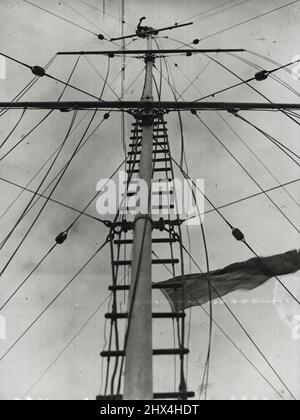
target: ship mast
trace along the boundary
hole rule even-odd
[[[135,217],[131,282],[129,301],[129,325],[125,351],[126,357],[124,399],[131,400],[137,399],[146,400],[151,400],[153,396],[152,335],[152,234],[151,203],[153,147],[153,139],[154,127],[153,110],[144,109],[141,116],[142,124],[141,155],[139,173],[139,179],[146,182],[148,189],[148,208],[146,213],[140,213]],[[153,73],[154,57],[151,52],[152,46],[152,34],[148,34],[148,51],[146,55],[146,71],[144,89],[142,101],[153,103]]]

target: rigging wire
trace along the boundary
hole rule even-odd
[[[28,209],[25,210],[21,217],[21,220],[26,216],[39,201],[40,199],[44,197],[44,195],[48,189],[55,181],[59,176],[61,173],[65,168],[67,164],[63,166],[63,167],[47,186],[44,189],[41,194],[37,193],[36,196],[38,197],[37,200],[29,205]],[[76,155],[77,155],[99,128],[105,120],[107,116],[105,116],[92,132],[82,144],[78,150],[76,151]],[[141,73],[135,78],[135,79],[126,91],[125,94],[133,85],[137,80],[139,77]],[[105,115],[109,116],[109,113]],[[50,197],[46,197],[44,198],[48,198]],[[107,81],[104,82],[107,83]],[[74,131],[73,129],[72,132]]]
[[[65,229],[64,233],[68,234],[85,212],[101,193],[102,193],[109,182],[119,171],[126,161],[125,159],[113,173],[105,184],[101,189],[101,190],[97,192],[83,209],[83,210],[79,211],[78,210],[79,214],[69,226]],[[33,269],[27,277],[22,281],[21,286],[22,287],[32,276],[45,260],[55,248],[58,244],[56,241],[54,245],[50,248],[51,252],[47,251],[45,255]],[[12,296],[1,306],[1,311],[5,307],[16,293],[15,291]],[[103,220],[98,219],[96,220],[102,223],[106,226],[108,227],[108,222]],[[20,290],[20,287],[18,287],[18,290]]]
[[[60,79],[45,72],[42,73],[44,74],[39,77],[46,77],[59,83],[64,85],[65,87],[69,87],[77,91],[95,99],[102,103],[105,104],[106,101],[101,99],[100,101],[99,101],[99,97],[88,92],[76,86],[72,85],[68,82],[66,82]],[[0,52],[0,56],[1,55],[10,60],[24,67],[28,68],[32,71],[35,71],[35,67],[33,67],[12,57]],[[41,68],[41,70],[45,70],[43,69]]]
[[[292,181],[282,184],[278,186],[264,190],[264,192],[259,192],[246,197],[229,203],[218,207],[218,210],[221,210],[237,204],[241,203],[250,199],[258,197],[264,194],[265,193],[276,191],[284,187],[287,187],[299,182],[300,178],[299,178]],[[215,212],[215,211],[216,210],[212,209],[211,210],[207,210],[203,213],[206,215]]]
[[[59,148],[59,145],[56,149],[50,156],[41,166],[34,176],[30,179],[26,185],[27,186],[22,186],[18,184],[3,178],[1,178],[0,177],[1,181],[6,182],[17,187],[18,188],[22,189],[22,190],[11,203],[7,208],[0,216],[0,221],[1,221],[23,194],[23,193],[27,191],[27,192],[34,193],[34,191],[29,189],[30,186],[33,182],[56,154]],[[71,135],[77,129],[87,116],[90,112],[88,111],[70,133]],[[37,196],[42,196],[40,197],[47,198],[42,194],[37,194]],[[66,205],[57,201],[56,202],[58,204],[62,204],[60,205],[64,206]],[[54,202],[56,201],[52,199],[51,198],[50,202]]]
[[[77,10],[73,7],[66,3],[65,1],[61,0],[60,1],[60,3],[67,7],[69,9],[76,13],[76,14],[82,18],[87,22],[93,26],[98,30],[98,29],[101,30],[98,25],[93,22]]]
[[[44,210],[46,207],[50,199],[56,190],[59,184],[66,172],[77,153],[83,142],[87,133],[97,114],[97,110],[95,110],[87,127],[76,148],[68,162],[58,179],[53,188],[49,196],[38,213],[33,222],[30,226],[25,235],[2,270],[0,276],[3,275],[6,270],[14,258],[16,254],[23,244]],[[58,157],[64,145],[69,137],[77,116],[77,111],[74,111],[73,118],[72,122],[62,146],[56,158]],[[107,75],[106,79],[107,81],[110,71],[110,58],[108,58]],[[100,100],[103,94],[106,84],[104,83],[99,99]],[[76,64],[76,66],[79,60],[78,57]],[[55,163],[57,159],[55,159],[53,164]],[[69,76],[71,77],[73,73]],[[5,239],[6,244],[7,239]],[[0,249],[4,246],[2,245]]]
[[[198,99],[194,100],[194,102],[198,102],[204,100],[204,99],[213,98],[217,95],[221,93],[228,92],[228,91],[233,89],[233,88],[241,86],[245,84],[248,85],[248,83],[252,82],[253,81],[257,81],[257,80],[256,76],[253,77],[246,80],[242,80],[242,81],[229,87],[222,89],[211,94],[205,96]],[[269,75],[270,75],[282,69],[300,62],[300,60],[298,60],[293,62],[292,62],[278,68],[268,71]]]
[[[10,138],[15,131],[16,130],[23,119],[24,116],[26,112],[26,108],[24,108],[22,112],[20,117],[10,132],[3,141],[0,145],[0,151],[2,148]]]
[[[279,185],[281,185],[281,182],[279,180],[267,166],[254,151],[242,138],[237,132],[227,121],[220,112],[217,112],[217,114],[229,128],[255,158],[264,168],[273,178],[278,184]],[[175,63],[175,67],[184,75],[186,79],[190,81],[192,86],[201,94],[203,94],[202,93],[195,84],[195,82],[190,80],[186,74],[178,65],[175,61],[171,60]],[[284,186],[283,189],[286,193],[299,208],[299,204],[295,199]],[[182,99],[184,99],[182,94]]]
[[[18,101],[28,93],[35,84],[39,81],[40,77],[36,76],[10,101],[12,103],[16,101]],[[56,53],[45,66],[46,71],[53,63],[57,57]],[[0,112],[0,118],[10,111],[11,108],[2,108]]]
[[[237,23],[229,27],[206,36],[200,39],[203,41],[224,33],[228,31],[236,28],[248,23],[250,23],[262,17],[264,17],[270,14],[278,11],[290,6],[299,2],[299,0],[294,0],[294,1],[273,9],[267,12],[263,13],[251,18],[239,23]]]
[[[2,177],[0,177],[0,181],[4,182],[17,188],[22,190],[20,194],[23,194],[24,192],[28,192],[32,194],[36,193],[35,191],[11,181],[6,179]],[[74,207],[60,201],[50,198],[49,201],[67,209],[71,210],[77,213],[81,213],[81,210],[78,209]],[[87,213],[83,213],[83,215],[95,221],[101,221],[99,218]],[[36,194],[36,196],[46,199],[48,198],[47,196],[39,193]],[[4,216],[6,212],[5,211],[0,219]]]
[[[271,104],[273,104],[273,103],[269,98],[256,88],[250,84],[246,81],[243,80],[238,74],[233,71],[227,66],[222,63],[218,60],[205,53],[202,54],[223,68],[242,82],[243,82],[251,89],[266,100]],[[281,109],[279,111],[287,117],[298,125],[300,125],[300,122],[299,122],[288,114],[285,110]],[[186,43],[173,38],[168,37],[170,38],[169,39],[184,46],[188,46],[190,45]]]
[[[253,123],[252,123],[244,117],[237,113],[232,113],[233,116],[240,119],[258,131],[269,140],[278,148],[282,151],[298,166],[300,166],[299,164],[291,155],[295,156],[298,159],[300,159],[300,156],[288,147],[260,128]]]
[[[83,26],[63,17],[40,6],[37,5],[27,0],[23,0],[23,2],[36,8],[59,19],[72,25],[88,33],[97,37],[99,37],[100,40],[104,40],[108,42],[112,42],[108,39],[107,39],[102,35],[100,33],[100,35]],[[105,36],[109,38],[109,35],[102,31]],[[113,42],[115,45],[119,45],[117,44]]]
[[[261,58],[270,63],[276,65],[280,66],[282,64],[278,62],[260,53],[259,53],[246,49],[245,51],[249,54],[250,54],[256,57]],[[291,70],[287,68],[283,70],[292,75],[296,74]]]
[[[18,101],[28,93],[33,86],[37,83],[40,78],[37,76],[36,76],[9,102],[13,102]],[[57,57],[56,53],[47,64],[46,63],[45,69],[48,69],[55,60]],[[0,117],[1,117],[7,113],[11,108],[2,108],[2,110],[0,112]]]
[[[7,262],[1,270],[0,277],[3,275],[15,257],[17,253],[25,241],[31,231],[40,217],[42,213],[49,201],[49,197],[45,202],[27,231],[12,254],[9,258]],[[77,111],[74,111],[70,127],[69,127],[68,131],[59,151],[56,156],[53,162],[53,166],[55,164],[67,141],[70,135],[70,132],[75,122],[77,114]],[[19,224],[22,218],[17,221],[17,222],[13,228],[2,243],[0,249],[2,249],[9,239]],[[51,192],[50,198],[55,191],[61,179],[61,177]],[[69,163],[71,163],[73,157],[72,157]]]
[[[232,53],[228,52],[226,54],[231,57],[235,58],[235,59],[245,63],[246,64],[250,66],[259,70],[264,70],[264,68],[251,61]],[[300,92],[299,92],[293,88],[287,83],[277,76],[273,76],[271,73],[270,78],[272,79],[279,83],[297,96],[300,97]],[[284,70],[287,70],[287,68],[284,68]],[[289,72],[288,72],[289,74],[291,73]]]
[[[33,222],[20,243],[1,272],[1,275],[3,275],[5,271],[15,256],[17,252],[23,244],[29,234],[39,218],[49,201],[56,189],[63,177],[82,144],[85,137],[98,111],[95,111],[87,127],[76,148],[71,157],[62,171],[50,194],[47,198],[45,202],[35,218]],[[74,113],[72,121],[66,137],[62,147],[68,138],[73,127],[77,115],[77,111],[74,111]],[[110,69],[110,59],[108,59],[108,65],[107,74],[106,81],[109,75]],[[74,225],[80,216],[80,214],[76,220],[69,229],[70,230]],[[104,85],[101,92],[100,97],[103,95],[105,84]],[[29,279],[27,278],[22,284],[22,285]],[[49,255],[47,253],[46,257]],[[42,261],[46,260],[44,258]],[[58,157],[60,151],[57,156]]]
[[[74,116],[77,116],[77,111],[73,112],[73,116],[70,127],[69,127],[65,138],[55,154],[54,160],[52,162],[41,182],[36,190],[38,194],[42,186],[55,164],[61,153],[64,146],[70,135],[75,122]],[[6,237],[1,243],[0,250],[2,250],[4,246],[14,232],[15,230],[22,220],[26,212],[34,200],[36,195],[34,195],[26,206],[20,217],[18,219],[14,226]],[[22,141],[30,135],[50,114],[52,111],[49,112],[33,129],[22,138]],[[77,58],[74,66],[69,77],[69,81],[71,79],[76,69],[80,59]],[[60,101],[66,90],[66,86],[60,95],[58,100]],[[2,157],[0,161],[4,158]],[[21,142],[17,143],[18,144]]]
[[[107,10],[105,10],[105,14],[107,16],[108,16],[113,19],[121,23],[123,23],[129,26],[136,28],[136,26],[129,23],[122,17],[122,19],[119,18],[107,12]],[[101,8],[95,6],[83,0],[77,0],[80,2],[86,5],[95,10],[102,12],[104,12]]]
[[[54,110],[50,110],[30,131],[25,135],[8,151],[0,158],[0,162],[2,161],[9,155],[22,143],[45,121],[52,114]],[[58,102],[60,101],[65,93],[67,88],[71,87],[69,83],[78,65],[81,56],[79,56],[76,60],[75,64],[72,70],[67,82],[64,82],[64,87],[61,93],[58,98]]]
[[[30,181],[26,186],[25,188],[14,183],[11,183],[19,188],[23,188],[23,190],[8,208],[4,214],[0,217],[0,221],[2,219],[5,214],[9,211],[11,207],[17,200],[28,187],[50,160],[55,153],[55,151],[52,156],[45,163],[42,167]],[[91,63],[91,64],[95,70],[101,78],[108,86],[113,92],[112,87]],[[104,121],[101,121],[101,122],[91,134],[82,146],[84,146],[86,143],[92,136],[96,131],[102,123]],[[54,178],[54,179],[46,188],[43,193],[43,194],[36,194],[40,197],[43,197],[43,195],[49,187],[54,181],[57,178]],[[80,122],[79,122],[71,133],[78,127],[88,114],[90,112],[87,112]],[[129,87],[126,91],[125,94],[132,86],[139,76],[135,79],[135,80]],[[53,201],[57,203],[58,204],[63,204],[51,199],[51,201]],[[5,182],[10,182],[2,178],[1,180]],[[88,62],[91,62],[87,59],[88,58],[84,56],[84,58],[86,58]],[[68,207],[74,210],[75,209],[69,206]],[[129,62],[124,66],[126,67]],[[26,191],[33,192],[29,190],[28,190]],[[117,95],[116,92],[115,95]]]
[[[66,168],[68,164],[68,162],[66,162],[63,166],[49,183],[45,187],[41,194],[36,194],[36,200],[32,203],[30,205],[23,215],[22,216],[21,220],[23,220],[26,215],[33,209],[40,200],[41,198],[45,198],[51,200],[51,197],[45,195],[47,191],[51,186],[59,177],[61,174]],[[75,156],[74,157],[78,155],[78,154],[86,145],[89,141],[94,135],[102,124],[103,124],[106,119],[102,118],[100,122],[87,138],[86,138],[80,146],[75,152]]]
[[[255,184],[260,190],[262,192],[264,191],[262,187],[239,160],[230,150],[225,144],[212,130],[198,114],[196,116],[198,119],[218,142],[227,152],[242,169],[246,174]],[[296,231],[298,233],[300,233],[300,231],[297,227],[292,221],[282,210],[276,202],[266,193],[265,195],[268,199],[273,205],[289,223]]]
[[[51,301],[46,307],[31,323],[25,330],[4,353],[0,358],[0,361],[3,361],[7,356],[15,347],[22,339],[34,326],[51,307],[68,288],[74,281],[90,263],[104,248],[109,242],[109,237],[108,237],[101,246],[89,259],[80,269],[73,277],[60,291]]]
[[[178,24],[184,23],[188,21],[191,21],[198,18],[199,17],[201,17],[200,20],[204,19],[207,17],[202,18],[202,16],[204,16],[208,13],[215,10],[223,7],[230,4],[235,2],[237,0],[231,0],[229,1],[225,1],[227,2],[220,4],[222,5],[214,6],[214,7],[204,11],[187,19],[185,19],[181,21],[178,22]],[[222,11],[218,11],[208,17],[211,17],[216,14],[224,12]],[[195,20],[194,24],[196,22]]]

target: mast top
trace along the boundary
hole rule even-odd
[[[175,29],[179,28],[193,25],[193,22],[188,23],[180,24],[175,23],[175,24],[168,27],[164,27],[159,29],[157,29],[147,26],[142,26],[142,22],[147,18],[145,17],[140,18],[140,19],[135,33],[130,35],[115,38],[111,38],[110,41],[116,41],[137,37],[143,38],[147,38],[152,35],[156,36],[161,32]]]

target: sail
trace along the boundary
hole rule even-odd
[[[176,277],[158,284],[166,287],[162,289],[171,306],[173,311],[178,311],[196,306],[200,306],[210,301],[224,296],[235,291],[241,290],[245,290],[249,291],[257,288],[275,276],[285,275],[297,272],[300,268],[300,251],[295,250],[282,254],[264,258],[254,258],[247,261],[233,264],[228,266],[223,269],[213,271],[209,273],[200,273]],[[176,285],[182,285],[184,288],[176,288]],[[174,284],[174,288],[167,287]],[[210,282],[211,287],[207,286]]]

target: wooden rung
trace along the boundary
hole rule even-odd
[[[153,139],[165,139],[166,137],[166,135],[156,134],[154,132],[153,137]],[[140,135],[136,136],[132,136],[131,135],[130,140],[141,140],[142,138],[142,136]]]
[[[163,399],[169,400],[176,399],[180,400],[184,400],[195,397],[195,393],[193,392],[185,392],[187,393],[181,392],[166,392],[162,393],[154,393],[153,399],[158,400],[165,400]],[[106,396],[97,396],[96,400],[99,401],[119,401],[123,400],[123,396],[121,395],[110,395]]]
[[[158,172],[168,172],[172,171],[172,168],[168,167],[169,168],[155,168],[154,167],[153,172],[157,173]],[[140,172],[140,169],[129,169],[125,171],[129,174],[136,174]]]
[[[152,313],[152,318],[155,319],[182,319],[186,317],[186,314],[183,312],[178,313],[174,313],[170,312],[172,313]],[[117,313],[113,314],[111,313],[107,313],[105,316],[106,319],[128,319],[128,313]]]
[[[154,164],[155,163],[166,162],[171,162],[171,161],[170,157],[165,157],[167,158],[161,158],[153,159]]]
[[[175,209],[175,205],[173,204],[169,204],[171,205],[160,205],[151,207],[154,209],[152,210],[173,210]]]
[[[174,238],[153,238],[152,241],[152,243],[158,244],[159,243],[175,243],[178,241]],[[133,239],[127,239],[125,240],[115,240],[114,243],[116,245],[128,245],[133,244]]]
[[[167,128],[161,127],[157,127],[153,130],[156,132],[158,131],[159,132],[167,132],[168,130]],[[144,131],[140,128],[136,129],[132,129],[131,132],[132,133],[141,133]]]
[[[159,158],[153,159],[153,163],[161,163],[165,162],[170,163],[171,161],[170,157],[165,157],[167,158]],[[132,165],[136,164],[140,164],[141,161],[139,160],[129,160],[128,159],[127,164]]]
[[[155,259],[157,260],[152,260],[152,264],[155,265],[166,265],[171,264],[171,265],[180,263],[179,262],[179,259]],[[125,266],[132,265],[132,261],[130,260],[122,260],[120,261],[116,261],[115,260],[114,265],[119,266]]]
[[[159,141],[161,142],[154,142],[153,145],[156,146],[167,146],[168,144],[168,142],[163,141],[165,142]],[[134,148],[141,147],[142,143],[140,142],[138,143],[132,143],[128,146],[131,148]],[[152,153],[156,153],[156,151],[155,151]]]
[[[154,172],[168,172],[172,171],[172,168],[171,167],[167,167],[165,168],[154,168]]]
[[[154,356],[173,355],[185,355],[189,354],[189,349],[183,348],[185,349],[153,349],[153,354]],[[124,357],[126,352],[122,351],[103,351],[102,353],[101,351],[101,356],[105,358],[114,357]]]
[[[170,289],[180,289],[184,286],[180,283],[171,283],[171,282],[164,285],[162,284],[152,284],[152,288],[153,290]],[[109,286],[109,291],[113,291],[111,292],[118,291],[128,291],[130,290],[130,286],[128,285],[119,285],[115,286]]]
[[[169,154],[169,150],[167,149],[163,149],[165,150],[158,149],[157,151],[153,151],[153,154]],[[135,155],[140,155],[141,153],[141,151],[139,150],[137,151],[132,151],[128,152],[129,157],[130,156]]]

